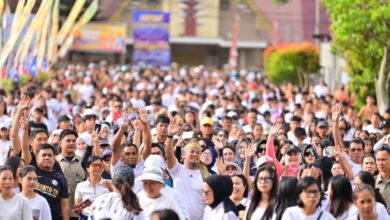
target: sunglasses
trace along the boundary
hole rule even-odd
[[[311,156],[315,157],[315,154],[311,152],[305,152],[304,155],[306,157]]]
[[[360,148],[359,148],[354,148],[349,150],[352,152],[360,152],[364,150]]]
[[[90,167],[95,168],[103,168],[103,165],[101,164],[91,164]]]
[[[262,153],[266,151],[266,148],[262,148],[260,147],[257,149],[257,153]]]

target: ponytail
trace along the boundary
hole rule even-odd
[[[124,208],[129,212],[133,212],[138,215],[142,210],[140,206],[139,201],[136,195],[132,190],[131,186],[127,182],[123,182],[121,185],[119,194],[120,193]]]

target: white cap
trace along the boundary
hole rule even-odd
[[[96,116],[97,118],[97,115],[95,111],[89,108],[87,109],[85,109],[83,113],[83,117],[90,115]]]
[[[10,127],[8,124],[3,122],[4,123],[0,123],[0,129],[4,128],[9,129]]]
[[[137,180],[137,181],[150,180],[159,182],[163,184],[164,184],[163,173],[162,169],[160,167],[154,166],[148,166],[143,169],[142,174]]]
[[[165,170],[166,169],[166,165],[164,160],[161,156],[157,155],[150,154],[144,162],[144,167],[153,166],[159,167],[163,170]]]

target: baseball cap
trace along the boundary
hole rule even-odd
[[[256,167],[258,168],[263,165],[269,163],[275,164],[275,160],[269,156],[261,156],[256,162]]]
[[[327,122],[322,120],[323,121],[319,121],[317,125],[318,128],[324,127],[328,127],[329,126]]]
[[[300,148],[294,145],[289,145],[291,146],[288,146],[285,152],[285,155],[290,153],[291,152],[301,152]]]
[[[137,180],[137,181],[150,180],[159,182],[163,184],[164,184],[163,173],[162,169],[160,167],[156,166],[145,166],[145,167],[142,172],[142,174]]]
[[[150,154],[144,162],[144,167],[152,166],[156,166],[162,168],[160,169],[164,170],[166,169],[166,165],[164,160],[161,156],[157,155]]]
[[[109,156],[112,156],[112,150],[108,149],[107,149],[103,150],[103,152],[101,154],[101,158],[103,159]]]
[[[208,124],[212,126],[214,126],[214,121],[209,117],[205,117],[201,119],[200,124],[202,126]]]
[[[84,113],[83,114],[83,118],[87,119],[89,118],[93,118],[91,117],[97,118],[97,114],[91,109],[85,109]]]
[[[4,123],[0,123],[0,129],[6,128],[7,129],[11,128],[10,127],[8,124],[3,122]]]

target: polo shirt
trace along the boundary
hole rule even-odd
[[[94,187],[89,180],[89,179],[86,180],[78,184],[77,185],[75,192],[75,200],[80,199],[83,201],[85,201],[88,199],[93,202],[95,198],[102,194],[109,193],[109,190],[103,186],[103,182],[108,180],[102,179],[101,179],[99,183]],[[83,209],[82,214],[86,216],[89,216],[91,207],[87,207]]]

